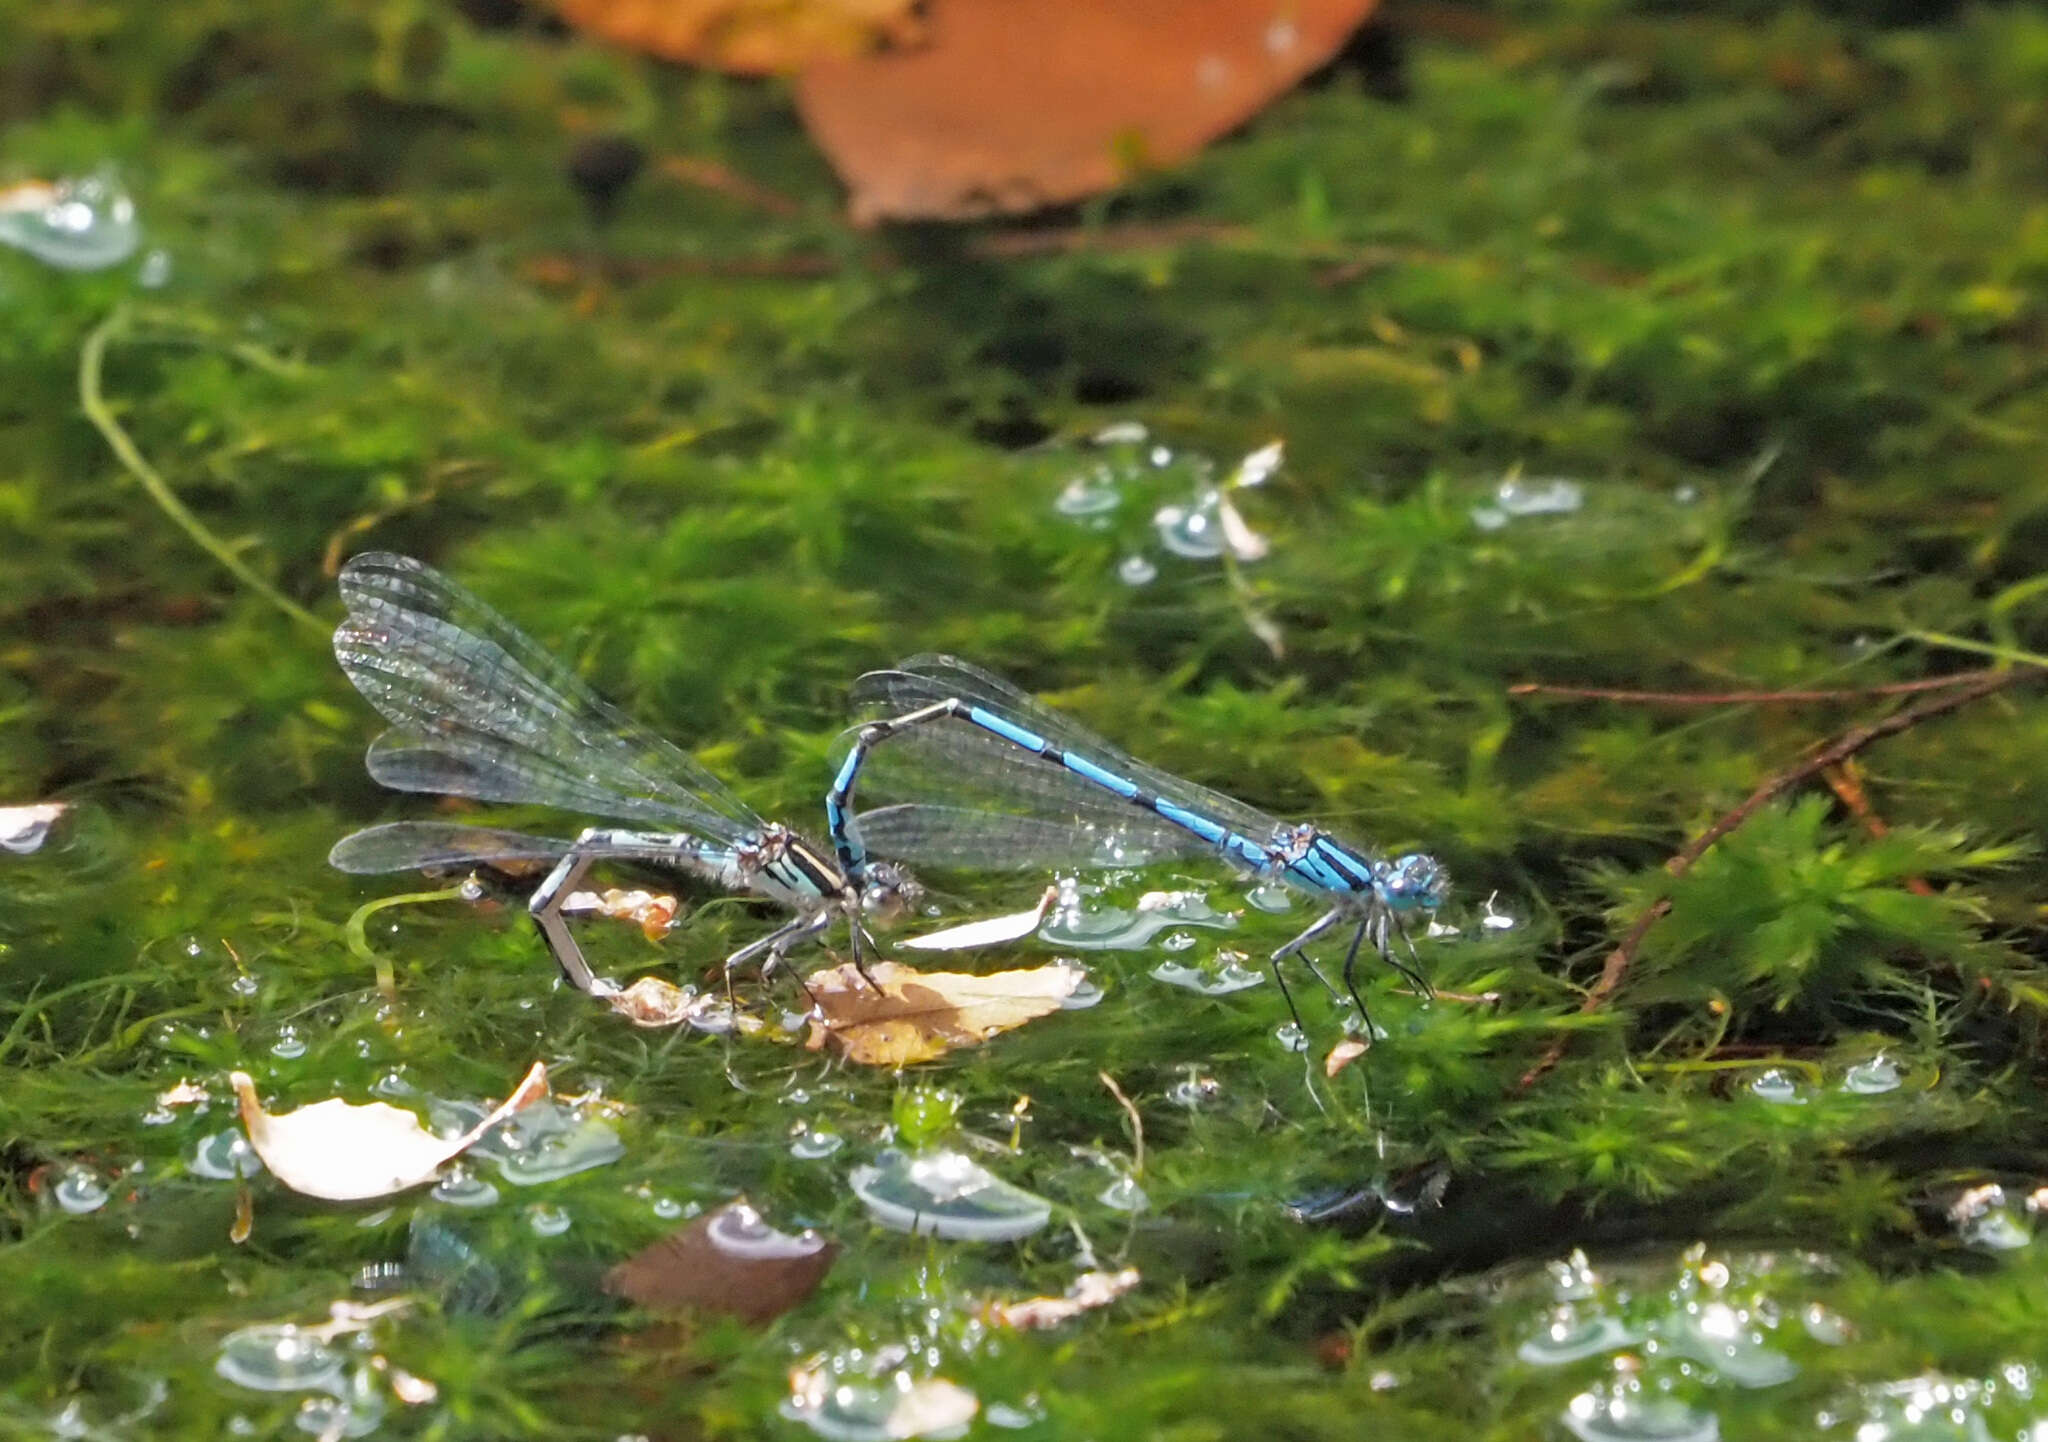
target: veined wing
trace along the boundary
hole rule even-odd
[[[365,828],[340,839],[331,850],[328,864],[346,873],[363,874],[555,861],[568,851],[568,839],[536,836],[503,829],[428,821],[402,821]]]
[[[1127,808],[1126,815],[1104,824],[927,804],[898,804],[860,813],[852,826],[858,842],[876,855],[970,869],[1018,869],[1062,866],[1138,866],[1207,849],[1198,838]]]
[[[1092,731],[1024,693],[1002,679],[952,656],[922,655],[903,661],[896,669],[865,674],[854,685],[855,702],[896,715],[953,696],[987,710],[1173,804],[1212,819],[1255,841],[1265,842],[1280,824],[1276,818],[1246,803],[1140,761]],[[1026,791],[1045,796],[1057,787],[1076,798],[1085,795],[1125,813],[1135,808],[1057,765],[990,735],[989,739],[1008,760],[1003,764],[978,766],[974,781],[998,794],[1020,799]],[[942,732],[950,738],[963,730],[989,735],[967,722],[939,722],[904,733],[874,749],[876,759],[926,732]]]
[[[722,837],[755,834],[762,819],[696,759],[602,700],[575,672],[462,586],[414,559],[385,552],[355,556],[343,568],[339,584],[350,614],[334,635],[335,654],[354,685],[396,728],[399,739],[382,747],[390,771],[404,789],[435,789],[430,755],[439,755],[447,776],[489,776],[489,799],[554,805],[660,823]]]

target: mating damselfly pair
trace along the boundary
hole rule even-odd
[[[1336,994],[1302,949],[1319,936],[1349,926],[1343,980],[1362,1013],[1353,971],[1364,943],[1426,993],[1428,983],[1394,952],[1405,918],[1437,907],[1447,886],[1441,867],[1424,855],[1382,860],[1304,823],[1290,823],[1142,762],[994,676],[949,656],[921,656],[857,680],[853,700],[874,718],[857,729],[825,799],[829,849],[760,816],[697,760],[604,701],[569,667],[456,582],[411,557],[368,552],[346,563],[339,581],[348,616],[335,633],[335,654],[355,686],[391,724],[365,757],[371,776],[394,789],[560,809],[632,824],[588,829],[572,839],[442,822],[397,821],[345,836],[329,857],[344,872],[547,867],[527,906],[563,974],[581,990],[603,994],[615,988],[592,971],[564,918],[563,903],[595,862],[622,861],[662,867],[776,902],[794,914],[783,925],[725,958],[725,973],[757,959],[767,971],[844,919],[856,968],[875,945],[866,923],[905,910],[923,891],[899,861],[965,868],[1136,866],[1211,852],[1241,871],[1310,893],[1327,909],[1272,956],[1274,976],[1300,1024],[1279,962],[1296,954]],[[864,778],[904,799],[863,812],[855,800]]]

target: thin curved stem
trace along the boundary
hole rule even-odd
[[[102,381],[104,357],[108,343],[126,328],[130,314],[125,306],[117,308],[89,334],[81,348],[78,381],[81,410],[107,442],[121,464],[140,484],[155,504],[196,544],[239,581],[299,623],[324,633],[327,627],[309,611],[295,603],[260,576],[192,514],[124,430],[105,400]]]

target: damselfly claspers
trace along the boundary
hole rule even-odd
[[[617,989],[591,971],[562,914],[562,903],[595,861],[620,860],[664,867],[776,901],[796,914],[785,925],[728,956],[725,971],[760,957],[764,974],[842,917],[848,922],[854,963],[866,977],[864,919],[906,907],[922,890],[894,864],[859,861],[850,869],[791,829],[763,819],[694,758],[604,701],[571,669],[462,586],[414,558],[369,552],[347,561],[338,580],[349,615],[334,634],[334,653],[354,686],[393,725],[367,749],[371,777],[393,789],[556,808],[633,822],[649,829],[588,828],[572,840],[439,822],[400,821],[358,831],[335,844],[330,863],[352,873],[480,867],[503,874],[511,863],[545,863],[551,868],[530,897],[527,908],[569,982],[596,995]]]
[[[1364,942],[1427,996],[1428,981],[1394,954],[1391,937],[1397,933],[1415,956],[1402,922],[1440,906],[1449,884],[1441,864],[1424,854],[1380,859],[1305,823],[1292,823],[1142,762],[997,677],[956,658],[925,654],[858,678],[853,699],[881,717],[858,728],[826,800],[828,823],[840,865],[850,870],[871,864],[870,854],[969,868],[1071,865],[1136,865],[1207,850],[1260,879],[1283,882],[1323,901],[1326,911],[1271,955],[1273,974],[1298,1027],[1301,1020],[1279,963],[1294,954],[1336,995],[1302,948],[1334,927],[1356,923],[1343,964],[1344,985],[1364,1016],[1353,972]],[[884,743],[906,802],[855,813],[855,786]]]

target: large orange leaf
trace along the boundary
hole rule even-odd
[[[1171,165],[1239,125],[1330,58],[1373,9],[1376,0],[931,0],[924,45],[816,63],[800,73],[797,99],[806,124],[850,189],[854,220],[962,218],[1069,202],[1117,186],[1139,167]]]

